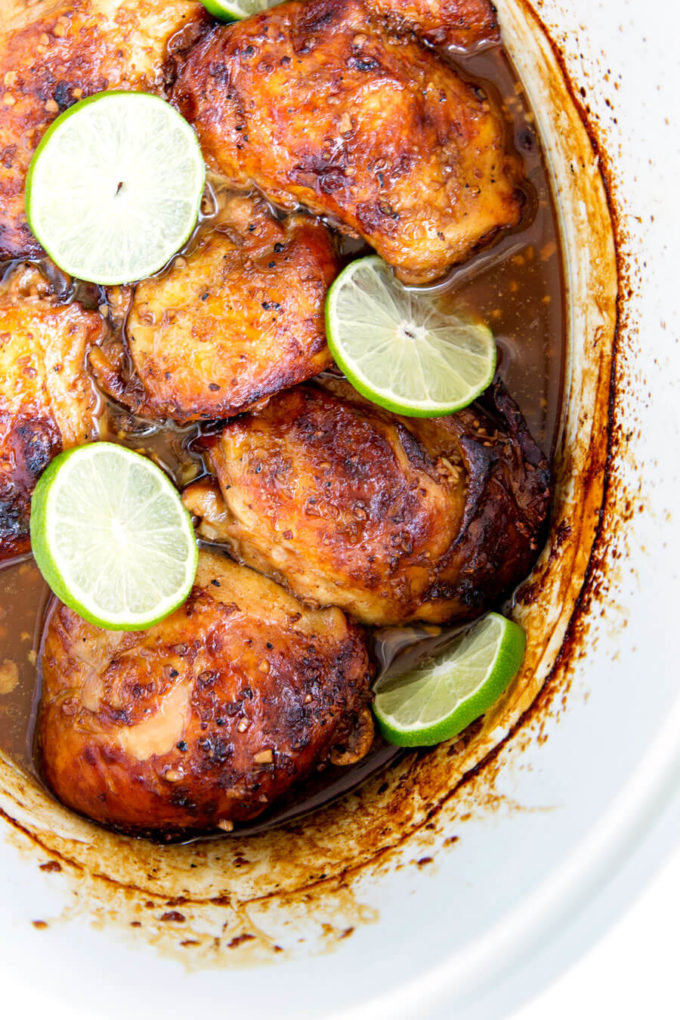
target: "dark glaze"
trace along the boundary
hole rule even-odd
[[[184,606],[161,623],[142,633],[111,633],[92,626],[58,602],[46,625],[43,658],[43,699],[39,720],[38,743],[42,770],[50,786],[66,804],[89,817],[135,834],[158,833],[164,837],[225,826],[259,815],[265,807],[348,742],[367,708],[372,674],[362,629],[336,609],[311,610],[302,606],[279,585],[217,553],[205,551],[201,554],[195,586]],[[367,741],[370,746],[373,725],[368,724]]]
[[[283,4],[237,24],[216,28],[195,47],[182,69],[173,90],[173,101],[194,127],[209,165],[241,187],[255,185],[273,202],[289,209],[300,203],[315,213],[336,219],[345,233],[365,239],[394,269],[401,282],[420,286],[441,278],[451,265],[464,261],[482,244],[520,221],[522,209],[522,165],[508,146],[503,115],[483,90],[467,82],[411,34],[399,35],[399,26],[379,18],[360,0],[310,0]]]
[[[494,384],[480,401],[450,417],[431,419],[396,417],[360,397],[345,380],[328,378],[321,385],[313,382],[276,395],[260,411],[228,421],[210,455],[227,510],[214,525],[214,541],[226,540],[236,558],[270,576],[282,576],[295,595],[316,604],[336,604],[365,624],[394,626],[418,620],[438,624],[476,618],[526,576],[543,543],[550,496],[550,475],[547,460],[529,434],[520,413],[501,383]],[[189,508],[201,517],[200,501]]]
[[[330,232],[315,218],[299,215],[280,220],[262,202],[237,194],[225,198],[212,228],[199,232],[194,248],[163,273],[137,285],[126,323],[127,352],[134,371],[125,379],[125,346],[119,337],[102,350],[93,351],[89,361],[102,388],[138,415],[155,420],[170,418],[181,423],[233,416],[283,388],[312,377],[333,363],[326,342],[323,311],[327,290],[338,272],[335,241]]]
[[[491,249],[453,271],[450,278],[435,288],[451,306],[471,309],[492,325],[500,351],[500,374],[527,421],[531,433],[545,452],[552,455],[559,435],[564,364],[564,297],[559,237],[549,182],[533,126],[534,121],[507,58],[501,48],[494,46],[470,55],[451,53],[460,74],[472,81],[482,80],[487,91],[501,96],[515,144],[521,154],[532,190],[520,225]],[[1,576],[0,656],[19,664],[19,683],[12,693],[0,696],[0,749],[34,775],[32,707],[36,680],[34,661],[47,592],[31,559],[5,566]],[[102,434],[151,455],[183,486],[203,473],[201,446],[194,443],[200,429],[158,428],[110,405],[103,423]],[[401,753],[376,739],[372,752],[356,766],[344,769],[329,765],[260,816],[254,824],[239,828],[242,834],[261,830],[291,818],[301,816],[355,788]],[[429,642],[443,640],[438,627],[421,627],[377,632],[376,653],[379,662],[387,666],[396,654],[408,656],[410,649],[426,650]],[[345,241],[346,258],[354,257],[362,250],[359,244]]]

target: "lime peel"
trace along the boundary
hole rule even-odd
[[[375,687],[374,712],[381,733],[388,741],[399,746],[430,746],[455,737],[472,722],[481,716],[500,698],[519,670],[523,660],[526,642],[524,631],[515,623],[496,613],[490,613],[458,637],[434,660],[426,660],[406,673],[388,673],[379,679]]]
[[[202,0],[204,6],[208,12],[216,18],[223,21],[238,21],[262,12],[283,1],[276,0],[272,3],[267,0],[238,0],[238,2],[224,2],[224,0]]]
[[[171,481],[152,461],[117,444],[100,442],[76,448],[60,454],[43,473],[33,494],[30,527],[33,554],[42,575],[59,599],[89,622],[108,630],[142,630],[167,617],[187,599],[193,585],[198,563],[198,550],[191,519]]]

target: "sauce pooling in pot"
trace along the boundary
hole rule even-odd
[[[523,158],[530,187],[522,223],[493,246],[458,268],[434,288],[445,304],[468,309],[489,323],[499,345],[499,373],[524,415],[535,439],[549,456],[554,453],[559,431],[565,355],[564,291],[557,221],[546,170],[534,128],[534,119],[516,77],[501,47],[493,46],[468,56],[455,55],[456,69],[498,97],[506,113],[515,146]],[[50,595],[30,556],[0,565],[0,752],[37,777],[33,751],[33,733],[39,681],[37,666],[42,623]],[[201,457],[201,427],[166,428],[144,423],[106,402],[101,424],[101,435],[151,455],[165,468],[181,488],[205,471]],[[372,752],[357,765],[344,769],[328,766],[275,804],[241,832],[254,832],[314,809],[349,790],[380,769],[399,752],[376,739]],[[416,628],[374,633],[376,659],[385,666],[397,655],[412,655],[424,642],[442,640],[438,628]],[[92,307],[99,301],[95,289],[82,285],[70,293]],[[355,241],[344,245],[346,259],[362,253]]]

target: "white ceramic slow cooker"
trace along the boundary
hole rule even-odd
[[[680,541],[674,519],[680,492],[680,348],[678,336],[680,233],[678,93],[680,72],[675,50],[679,14],[656,0],[535,0],[498,3],[505,39],[536,113],[557,194],[568,283],[570,339],[566,418],[559,451],[557,501],[550,543],[533,577],[541,593],[517,608],[531,636],[519,720],[501,705],[487,718],[472,759],[447,759],[444,750],[394,766],[387,783],[374,782],[314,819],[250,844],[231,840],[191,849],[153,847],[109,835],[95,838],[93,827],[62,812],[6,762],[0,764],[0,987],[3,1005],[30,1016],[49,1006],[51,1017],[222,1015],[288,1017],[501,1017],[566,964],[591,935],[586,919],[612,887],[619,907],[634,891],[632,882],[616,885],[616,876],[670,802],[680,776],[680,704],[675,651]]]

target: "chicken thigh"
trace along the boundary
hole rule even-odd
[[[496,8],[487,0],[364,0],[366,8],[374,18],[383,18],[393,31],[400,35],[410,31],[435,46],[453,47],[464,50],[489,42],[497,42],[500,36]]]
[[[105,327],[100,314],[84,310],[78,303],[63,304],[54,296],[45,280],[35,268],[18,268],[0,288],[0,559],[26,551],[29,544],[28,532],[31,494],[40,475],[51,459],[64,449],[94,439],[97,429],[97,395],[85,371],[86,352],[102,337]]]
[[[347,233],[364,238],[396,271],[403,283],[422,284],[436,279],[498,231],[519,223],[522,206],[520,160],[508,150],[505,121],[482,90],[463,81],[446,62],[408,32],[403,16],[387,20],[388,0],[310,0],[285,3],[242,22],[216,28],[195,46],[182,69],[173,91],[174,102],[196,129],[208,162],[240,187],[254,184],[272,201],[287,209],[300,204],[335,221]],[[397,3],[396,11],[434,10],[433,4]]]
[[[65,804],[98,821],[132,832],[171,836],[218,827],[229,829],[235,822],[255,817],[291,786],[327,760],[354,761],[368,751],[372,738],[369,703],[371,671],[363,633],[337,609],[309,610],[278,585],[216,553],[201,552],[196,583],[187,602],[170,617],[144,632],[125,633],[100,630],[57,602],[48,620],[41,661],[43,684],[38,737],[42,771],[50,787]]]
[[[180,423],[233,416],[273,393],[318,374],[332,362],[325,336],[323,309],[326,291],[339,268],[331,235],[321,223],[299,214],[283,222],[274,218],[264,203],[242,195],[228,197],[215,228],[203,234],[192,252],[176,260],[168,272],[140,283],[135,290],[126,325],[127,349],[120,340],[92,352],[91,363],[98,382],[111,395],[139,415],[149,418],[171,418]]]
[[[172,58],[189,46],[211,22],[199,0],[55,0],[4,0],[0,28],[0,258],[23,257],[39,253],[41,249],[27,226],[24,209],[24,184],[30,160],[48,125],[65,109],[82,97],[107,89],[143,90],[163,94],[173,77]]]
[[[185,491],[185,504],[201,521],[204,537],[225,542],[238,559],[284,582],[299,597],[313,604],[338,605],[366,624],[395,625],[417,620],[439,623],[472,618],[520,581],[538,556],[549,506],[550,478],[547,461],[531,437],[517,407],[498,383],[483,404],[479,403],[448,418],[407,420],[365,402],[344,380],[304,385],[274,398],[260,412],[228,422],[209,454],[222,494],[204,480]]]

